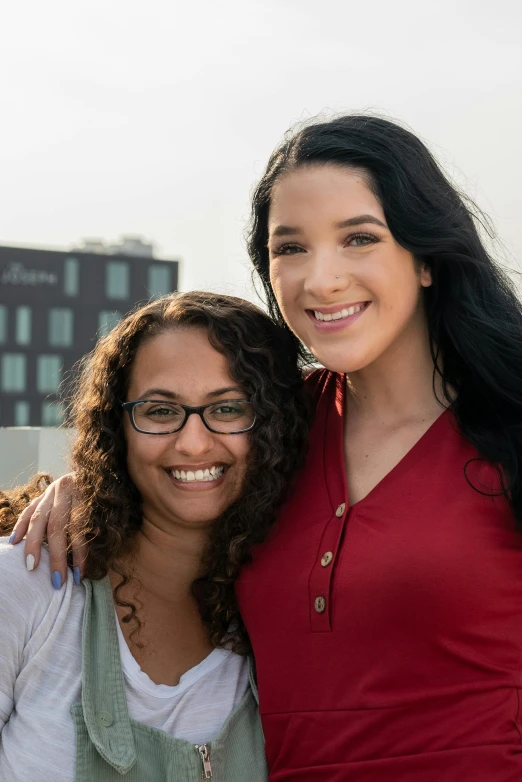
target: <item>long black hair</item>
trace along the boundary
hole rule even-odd
[[[522,307],[512,283],[485,248],[476,224],[483,223],[480,213],[448,180],[428,149],[413,133],[390,121],[370,115],[347,115],[325,122],[311,124],[290,135],[272,155],[265,172],[254,193],[248,242],[251,258],[264,288],[270,313],[281,326],[285,324],[270,284],[268,248],[268,217],[273,186],[284,173],[299,166],[328,164],[359,169],[365,173],[370,188],[382,206],[390,231],[398,243],[412,253],[415,259],[430,268],[433,282],[424,292],[434,371],[441,374],[445,399],[453,409],[460,431],[475,447],[481,456],[498,467],[502,490],[507,496],[518,524],[522,529]]]

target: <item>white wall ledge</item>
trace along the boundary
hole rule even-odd
[[[68,471],[70,447],[74,438],[74,429],[46,427],[6,427],[0,429],[0,488],[7,489],[26,483],[29,478],[38,472],[48,472],[54,477],[58,477]]]

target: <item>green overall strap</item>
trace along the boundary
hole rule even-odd
[[[111,587],[108,577],[98,581],[85,581],[86,599],[84,614],[82,643],[83,653],[83,671],[82,704],[85,724],[92,742],[104,760],[121,774],[125,774],[137,762],[136,749],[126,700],[124,679],[121,667],[115,614]]]

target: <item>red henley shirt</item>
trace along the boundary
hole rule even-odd
[[[308,380],[318,400],[307,463],[294,487],[271,538],[255,551],[253,563],[244,569],[237,583],[237,594],[256,657],[261,711],[272,782],[516,782],[522,781],[522,720],[520,708],[522,657],[522,539],[504,498],[483,495],[470,486],[464,472],[475,486],[485,489],[498,485],[494,471],[458,433],[452,414],[446,410],[395,468],[363,499],[350,508],[345,478],[343,444],[344,376],[320,370]]]

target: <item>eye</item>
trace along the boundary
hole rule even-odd
[[[304,249],[296,244],[289,243],[280,245],[270,249],[270,254],[275,257],[282,255],[291,255],[304,252]]]
[[[215,407],[211,409],[211,414],[220,417],[230,417],[242,414],[244,410],[244,406],[238,404],[226,403]]]
[[[167,417],[176,413],[173,409],[165,407],[158,407],[147,410],[147,414],[150,416],[161,417]]]
[[[140,416],[144,416],[149,418],[162,419],[177,417],[182,416],[182,411],[176,407],[168,404],[150,403],[137,406],[136,412]]]
[[[347,246],[360,247],[368,246],[375,243],[379,241],[378,237],[374,235],[365,233],[360,233],[356,234],[353,234],[349,236],[346,242]]]
[[[253,419],[254,415],[252,406],[248,401],[237,400],[227,401],[221,403],[217,403],[208,409],[207,415],[214,421],[241,421],[246,425],[250,425]]]

